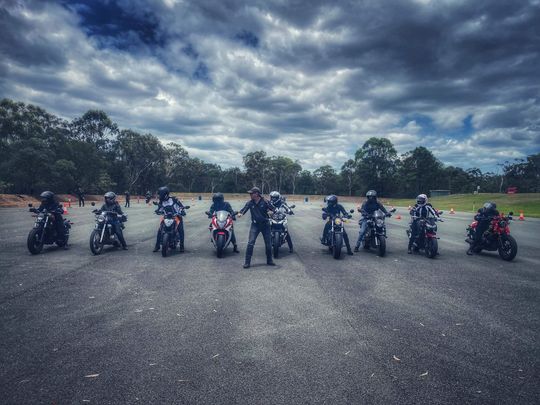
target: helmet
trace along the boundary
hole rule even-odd
[[[486,202],[483,207],[486,212],[492,212],[496,210],[496,203],[489,201],[490,202]]]
[[[158,193],[160,201],[163,201],[168,199],[169,197],[169,189],[167,186],[163,186],[158,189]]]
[[[223,202],[224,200],[224,195],[220,192],[215,192],[212,197],[212,201],[215,203],[219,202]]]
[[[428,202],[428,198],[426,194],[419,194],[417,197],[416,201],[419,206],[423,206]]]
[[[276,191],[272,191],[269,195],[272,203],[275,203],[281,200],[282,198],[280,193]]]
[[[114,192],[110,191],[104,194],[105,203],[106,202],[107,204],[111,204],[115,202],[116,200],[116,195]]]
[[[335,195],[330,195],[326,197],[326,201],[328,205],[333,206],[335,206],[338,202],[338,197]]]
[[[377,198],[377,194],[375,190],[369,190],[366,194],[367,199],[370,200],[375,200]]]
[[[40,194],[40,196],[41,202],[44,204],[48,204],[53,202],[54,200],[54,193],[50,191],[45,191]]]
[[[253,194],[256,193],[260,195],[261,195],[261,191],[258,187],[255,187],[251,188],[248,192],[249,194]]]

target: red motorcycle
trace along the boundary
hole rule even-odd
[[[482,250],[493,251],[497,250],[500,256],[503,260],[510,261],[514,259],[517,253],[517,242],[510,234],[509,221],[513,220],[512,216],[514,212],[510,212],[507,217],[501,214],[492,218],[488,229],[484,232],[480,243],[473,248],[474,253],[480,253]],[[467,243],[472,244],[475,239],[476,229],[478,225],[478,221],[474,220],[467,229],[468,240],[466,238]]]

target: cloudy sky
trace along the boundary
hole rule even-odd
[[[326,163],[338,167],[370,136],[389,137],[400,154],[420,145],[430,148],[443,163],[496,170],[496,163],[540,151],[540,0],[521,1],[417,0],[384,1],[248,0],[96,0],[62,1],[0,0],[0,96],[39,105],[70,120],[90,109],[104,109],[121,127],[151,132],[164,140],[179,141],[193,155],[225,166],[241,165],[241,155],[256,149],[297,158],[305,168],[312,169]]]

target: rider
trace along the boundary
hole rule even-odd
[[[224,201],[224,196],[221,192],[217,192],[213,194],[212,199],[213,202],[210,208],[208,217],[211,218],[214,213],[218,211],[226,211],[230,213],[231,217],[235,220],[235,212],[232,208],[229,202]],[[233,245],[233,251],[238,254],[239,252],[234,231],[234,226],[231,229],[231,242]]]
[[[53,215],[54,219],[54,224],[57,236],[59,242],[63,242],[65,239],[65,231],[64,220],[62,216],[64,211],[62,205],[58,203],[53,192],[49,191],[45,191],[40,194],[41,205],[36,209],[40,212],[45,210]]]
[[[326,220],[330,216],[335,216],[341,214],[347,218],[351,218],[352,217],[344,208],[341,204],[338,204],[338,197],[335,195],[331,195],[325,198],[328,207],[323,208],[322,220]],[[321,240],[321,244],[326,244],[327,235],[331,227],[330,221],[327,221],[324,228],[323,233]],[[343,228],[343,238],[345,242],[347,250],[347,255],[353,255],[350,245],[348,236],[344,227]]]
[[[284,199],[278,191],[273,191],[269,194],[270,196],[270,204],[277,209],[283,208],[287,215],[294,215],[294,213],[290,207],[287,204]],[[287,232],[286,239],[287,243],[289,247],[289,252],[293,254],[293,245],[291,237],[289,232]]]
[[[423,218],[427,218],[431,216],[439,217],[439,214],[437,210],[433,208],[432,204],[428,202],[428,198],[426,194],[419,194],[416,200],[416,204],[411,208],[410,213],[411,217],[417,217],[412,219],[411,226],[411,233],[408,244],[408,254],[412,254],[412,250],[413,246],[417,247],[416,246],[417,239],[419,235],[418,223],[418,219]]]
[[[251,258],[253,253],[255,242],[259,234],[262,233],[264,240],[267,259],[267,265],[274,266],[271,249],[270,225],[268,215],[268,211],[274,211],[275,209],[269,202],[262,197],[261,191],[258,187],[254,187],[248,191],[251,198],[239,212],[238,217],[242,216],[249,210],[251,214],[252,223],[250,228],[249,239],[246,251],[245,262],[243,268],[250,268]]]
[[[164,207],[170,206],[174,209],[175,215],[180,216],[185,216],[184,207],[180,200],[175,197],[171,197],[169,194],[169,189],[166,185],[158,189],[158,193],[159,199],[158,208],[154,211],[158,213],[162,212]],[[183,222],[184,221],[180,220],[177,227],[178,234],[179,240],[179,251],[182,252],[184,251],[184,233]],[[161,242],[161,224],[157,234],[155,247],[153,251],[154,252],[160,251]]]
[[[484,205],[473,218],[477,221],[477,225],[474,234],[474,239],[471,244],[467,252],[468,255],[473,255],[475,247],[481,243],[483,235],[488,229],[491,222],[494,217],[499,216],[499,213],[496,208],[496,203],[488,201]]]
[[[121,217],[120,221],[118,220],[112,222],[112,227],[113,231],[117,236],[122,246],[122,250],[127,250],[127,245],[123,235],[122,226],[122,222],[125,222],[127,220],[119,204],[116,200],[116,195],[114,192],[110,191],[104,194],[104,203],[99,211],[111,211],[116,213],[120,215]]]
[[[367,225],[369,217],[373,215],[375,211],[380,210],[389,218],[392,214],[388,212],[382,204],[377,201],[377,194],[375,190],[369,190],[366,194],[367,200],[363,202],[362,206],[357,209],[361,213],[362,217],[359,221],[360,228],[359,235],[354,251],[358,252],[361,244],[364,239],[365,235],[367,231]]]

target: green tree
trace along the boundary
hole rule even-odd
[[[362,179],[362,182],[366,190],[362,190],[363,193],[368,189],[375,189],[381,196],[392,192],[394,188],[394,179],[397,169],[397,163],[398,159],[396,150],[389,139],[372,137],[366,141],[362,147],[355,152],[355,162],[357,169],[358,176]]]

